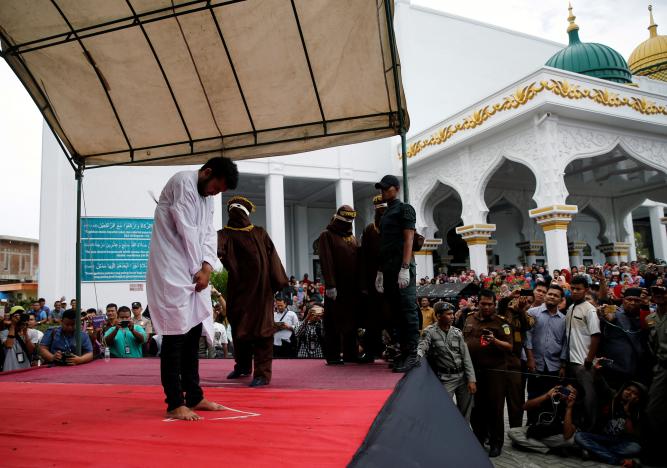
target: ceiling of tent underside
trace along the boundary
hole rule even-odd
[[[400,132],[392,65],[399,59],[392,59],[385,0],[246,0],[224,1],[118,0],[1,0],[0,5],[0,41],[3,56],[31,94],[45,118],[73,158],[89,166],[118,164],[194,164],[220,154],[236,159],[283,155],[391,136]],[[409,125],[400,79],[398,85],[406,129]]]

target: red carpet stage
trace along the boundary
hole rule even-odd
[[[3,401],[0,458],[4,466],[200,466],[207,464],[254,467],[269,466],[343,466],[348,465],[401,375],[390,373],[384,364],[326,367],[321,360],[278,360],[274,362],[274,376],[271,387],[256,389],[246,388],[249,379],[229,381],[224,378],[234,365],[232,360],[201,360],[201,378],[207,397],[228,407],[229,411],[201,414],[206,419],[196,422],[170,421],[164,419],[163,393],[159,381],[159,361],[154,359],[98,361],[78,368],[42,368],[0,375],[0,391],[4,396]]]

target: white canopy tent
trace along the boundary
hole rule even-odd
[[[80,314],[80,188],[84,170],[121,165],[177,165],[201,163],[216,155],[242,159],[291,154],[401,134],[405,153],[405,134],[409,125],[393,28],[393,1],[387,0],[4,0],[0,1],[0,54],[21,80],[52,129],[78,180],[77,275],[77,314]]]
[[[20,78],[75,163],[89,167],[125,164],[193,164],[221,154],[236,159],[283,155],[391,136],[401,133],[396,98],[400,98],[407,129],[404,95],[394,76],[395,57],[384,0],[265,0],[201,1],[143,0],[3,0],[0,4],[0,39],[4,58]]]

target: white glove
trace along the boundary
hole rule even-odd
[[[375,285],[376,291],[379,293],[384,293],[383,280],[383,273],[380,271],[378,271],[376,276]]]
[[[400,289],[404,289],[405,288],[409,285],[410,279],[410,272],[409,268],[402,268],[399,273],[398,278],[398,285]]]
[[[333,300],[336,300],[337,296],[337,289],[335,288],[329,288],[331,289],[326,289],[325,293],[326,297],[327,297]]]

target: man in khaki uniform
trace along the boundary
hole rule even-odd
[[[492,291],[484,289],[479,292],[479,310],[470,313],[466,319],[463,332],[466,343],[470,352],[477,379],[477,390],[475,394],[474,405],[471,416],[471,426],[482,446],[488,437],[490,446],[489,457],[496,457],[500,455],[504,439],[504,428],[505,374],[509,357],[512,351],[512,330],[509,324],[496,314],[496,296]]]
[[[435,304],[434,311],[437,322],[425,328],[417,350],[419,357],[426,357],[433,370],[440,380],[451,397],[456,396],[457,408],[469,423],[472,408],[473,396],[476,391],[476,379],[472,361],[461,330],[452,326],[454,319],[454,310],[451,304],[440,301]]]

